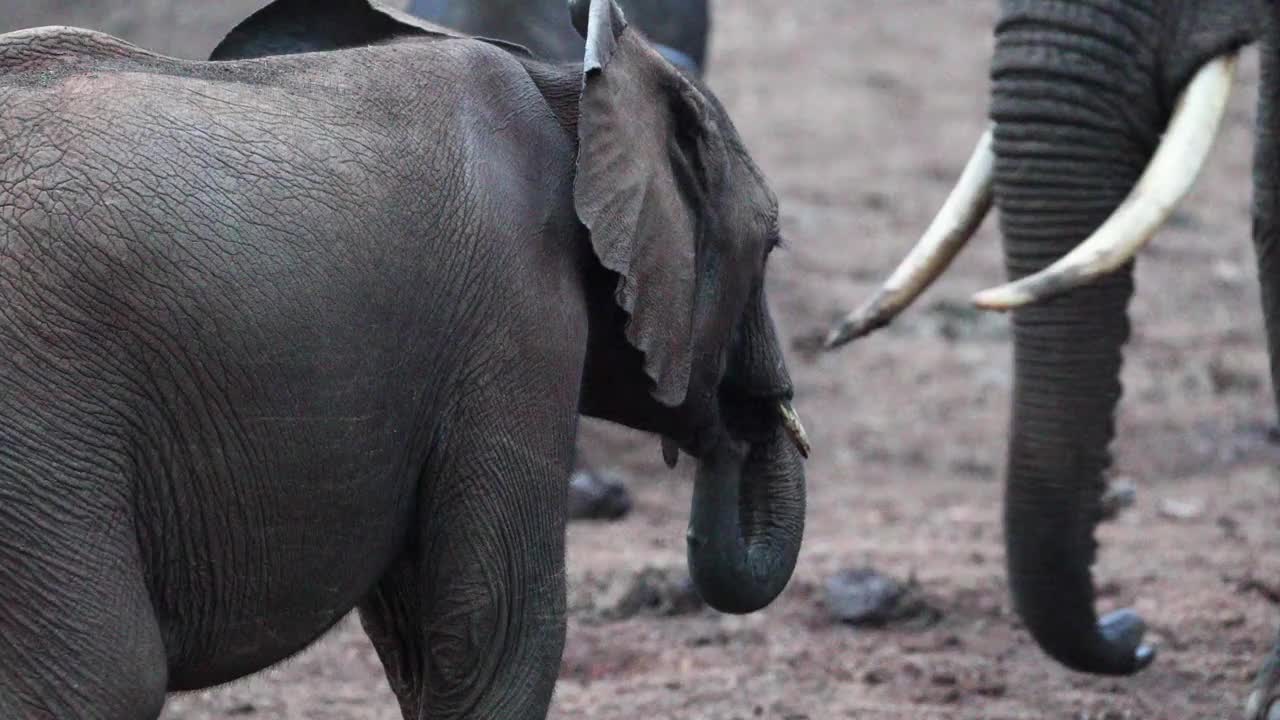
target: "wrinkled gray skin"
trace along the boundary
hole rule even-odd
[[[1015,279],[1040,270],[1076,246],[1106,219],[1130,191],[1153,154],[1176,101],[1189,79],[1207,62],[1253,41],[1274,17],[1262,0],[1084,0],[1080,1],[1002,0],[992,70],[992,118],[995,123],[996,195],[1009,275]],[[1094,530],[1099,518],[1120,387],[1121,350],[1129,335],[1127,308],[1134,286],[1130,266],[1099,282],[1014,313],[1015,377],[1005,516],[1008,564],[1015,605],[1039,644],[1056,659],[1077,670],[1108,674],[1134,673],[1150,660],[1152,651],[1141,645],[1142,621],[1128,611],[1097,621],[1090,569],[1096,550]],[[1255,182],[1257,196],[1256,239],[1275,381],[1280,388],[1280,233],[1275,214],[1280,167],[1276,144],[1280,121],[1274,102],[1279,91],[1274,36],[1268,44]]]
[[[544,64],[503,46],[451,35],[360,0],[280,0],[242,24],[223,47],[309,42],[316,53],[211,63],[171,60],[90,31],[49,29],[0,35],[0,133],[8,150],[0,190],[0,566],[0,718],[155,719],[168,691],[206,687],[256,672],[301,650],[356,606],[407,718],[544,718],[558,671],[565,629],[564,508],[577,416],[581,412],[673,438],[699,465],[688,536],[690,571],[707,602],[730,613],[763,608],[787,583],[800,545],[804,510],[803,464],[772,409],[792,392],[762,288],[767,256],[777,241],[777,204],[718,102],[621,24],[607,0],[591,6],[588,71]]]
[[[584,48],[583,39],[567,21],[568,14],[564,0],[413,0],[408,10],[421,18],[472,35],[520,43],[538,57],[553,61],[582,62]],[[624,0],[619,3],[630,25],[644,33],[669,60],[688,71],[701,74],[705,68],[707,41],[710,29],[708,0]],[[569,512],[571,518],[613,519],[625,515],[632,505],[625,486],[597,470],[590,461],[580,442],[575,459],[575,469],[569,485]]]
[[[560,61],[581,61],[584,41],[565,20],[565,3],[561,0],[411,0],[409,11],[420,17],[473,35],[498,38],[521,44],[539,57]],[[620,0],[619,4],[631,25],[642,32],[668,60],[685,69],[700,73],[706,69],[707,44],[710,31],[710,12],[708,0]]]

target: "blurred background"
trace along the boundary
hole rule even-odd
[[[1000,504],[1010,384],[1007,318],[974,312],[966,298],[1004,278],[994,216],[944,279],[892,327],[832,355],[790,358],[799,408],[813,435],[808,529],[797,575],[784,596],[766,611],[747,617],[718,616],[689,600],[682,578],[691,463],[672,473],[662,465],[657,439],[594,424],[585,429],[595,462],[621,468],[636,499],[633,511],[621,522],[574,524],[569,532],[570,632],[552,718],[637,718],[1188,718],[1219,717],[1239,707],[1258,660],[1271,644],[1280,596],[1280,540],[1273,522],[1280,504],[1280,466],[1249,234],[1249,172],[1258,58],[1250,51],[1216,152],[1187,204],[1140,260],[1112,484],[1135,490],[1137,499],[1099,532],[1106,547],[1094,572],[1105,607],[1135,606],[1151,623],[1162,653],[1155,666],[1135,678],[1115,680],[1071,675],[1040,654],[1011,613],[1004,576]],[[787,243],[770,267],[771,300],[783,336],[807,334],[865,298],[896,264],[940,206],[985,124],[994,0],[737,0],[714,2],[709,79],[781,198]],[[313,648],[275,670],[223,689],[173,698],[165,718],[398,718],[398,711],[356,622],[346,622]],[[59,23],[101,29],[158,52],[199,59],[264,0],[2,0],[0,30]],[[875,613],[855,624],[840,619],[839,592],[858,578],[878,578]]]

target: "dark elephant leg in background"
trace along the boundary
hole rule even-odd
[[[129,495],[118,481],[89,477],[61,468],[57,460],[21,458],[26,470],[0,459],[0,487],[5,488],[0,505],[0,718],[115,720],[154,720],[164,705],[167,678],[166,650],[143,576]],[[0,434],[0,448],[26,448],[32,444]],[[108,487],[118,490],[118,498],[108,495]],[[25,487],[22,494],[7,491]],[[40,476],[27,474],[36,467]]]
[[[484,438],[450,436],[424,474],[424,487],[419,500],[419,520],[403,554],[359,608],[363,625],[377,649],[406,718],[539,720],[545,718],[559,671],[566,620],[564,483],[572,463],[573,412],[513,409],[508,388],[494,390],[504,401],[470,400],[448,428],[486,428]],[[572,398],[558,406],[574,409],[577,400]]]

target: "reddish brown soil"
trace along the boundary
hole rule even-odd
[[[792,358],[800,408],[814,436],[807,538],[794,582],[775,606],[750,617],[728,617],[705,611],[690,616],[603,622],[597,608],[645,566],[680,568],[689,494],[688,467],[671,474],[662,466],[657,441],[593,424],[586,429],[600,458],[619,462],[637,494],[637,510],[621,524],[573,526],[568,561],[573,613],[552,717],[602,720],[868,718],[1235,718],[1257,663],[1272,640],[1280,595],[1280,536],[1273,527],[1280,502],[1280,449],[1266,439],[1273,418],[1247,218],[1256,56],[1251,54],[1218,151],[1179,218],[1141,258],[1115,472],[1134,479],[1138,504],[1099,532],[1105,547],[1095,572],[1105,607],[1135,606],[1151,622],[1161,655],[1153,667],[1132,679],[1099,679],[1069,673],[1042,657],[1011,613],[1003,572],[999,507],[1011,364],[1006,320],[967,313],[967,295],[1002,278],[995,222],[990,222],[942,283],[892,329],[811,364]],[[711,80],[782,198],[788,244],[770,269],[775,314],[785,335],[798,335],[865,297],[911,243],[941,202],[984,124],[993,0],[736,0],[718,3]],[[373,653],[354,622],[348,622],[294,661],[229,688],[172,698],[165,718],[398,718]],[[821,603],[823,580],[838,568],[865,565],[918,581],[943,618],[936,626],[853,629],[828,622]],[[123,24],[125,34],[163,50],[198,56],[251,2],[201,3],[200,17],[168,9],[175,0],[148,0],[153,20]],[[63,21],[92,25],[124,1],[80,3],[97,9],[68,16],[54,3],[5,2],[8,27]]]

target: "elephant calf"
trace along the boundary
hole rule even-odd
[[[410,12],[422,18],[468,34],[521,44],[538,57],[553,61],[580,62],[583,56],[583,40],[567,21],[564,0],[415,0],[409,6]],[[710,19],[708,0],[621,0],[619,4],[630,24],[645,33],[658,51],[679,67],[698,74],[705,68]],[[571,518],[614,518],[622,516],[630,509],[631,499],[623,485],[612,481],[592,467],[579,446],[569,487],[569,512]]]
[[[792,389],[762,290],[766,263],[778,240],[777,203],[718,101],[630,30],[611,0],[574,1],[570,16],[587,41],[583,66],[549,66],[510,46],[460,36],[365,0],[277,0],[229,34],[222,50],[305,46],[307,53],[218,62],[187,62],[151,54],[104,34],[61,27],[0,35],[0,132],[5,149],[0,190],[0,718],[156,718],[167,691],[208,687],[258,671],[302,649],[356,606],[407,718],[544,718],[557,674],[565,632],[564,506],[578,411],[662,435],[668,456],[678,448],[699,460],[688,538],[690,572],[709,605],[733,613],[766,606],[789,581],[801,540],[804,512],[803,433],[790,406]]]

